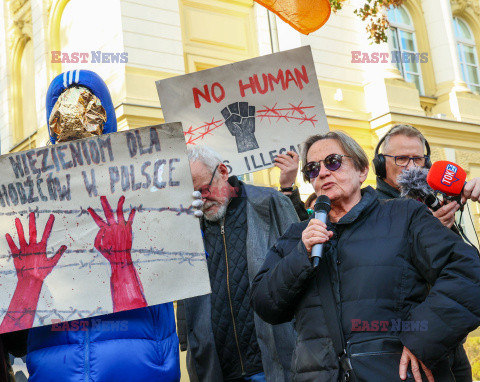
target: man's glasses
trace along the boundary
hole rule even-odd
[[[199,190],[202,196],[202,198],[204,198],[208,197],[211,193],[211,186],[215,176],[217,170],[219,166],[220,165],[217,165],[214,170],[210,181],[207,185],[202,186]]]
[[[385,157],[389,157],[394,158],[395,164],[398,166],[405,167],[409,165],[410,161],[413,161],[414,165],[418,167],[422,167],[425,166],[425,163],[427,156],[418,157],[400,156],[395,156],[383,154]]]
[[[319,175],[321,167],[321,162],[323,162],[326,169],[330,171],[336,171],[341,167],[342,163],[343,157],[350,157],[350,156],[338,154],[330,154],[323,160],[318,161],[314,162],[310,162],[305,165],[302,170],[306,177],[310,179],[314,179]]]

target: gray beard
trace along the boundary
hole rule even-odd
[[[216,222],[220,220],[221,219],[223,219],[226,214],[228,203],[225,203],[221,205],[216,213],[212,213],[204,212],[204,216],[206,220],[212,222]]]

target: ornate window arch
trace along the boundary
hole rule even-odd
[[[50,51],[61,51],[61,37],[60,28],[61,18],[64,10],[66,6],[70,0],[53,0],[53,2],[50,2],[48,6],[48,39]],[[54,77],[62,72],[62,67],[61,63],[55,63],[51,61],[51,55],[48,60],[48,81],[50,82]]]
[[[454,30],[456,39],[459,58],[462,74],[464,80],[472,91],[480,95],[480,79],[478,59],[476,49],[475,37],[467,22],[456,16],[453,19]]]
[[[409,53],[414,55],[411,57],[419,57],[415,33],[415,29],[412,18],[406,8],[402,6],[388,8],[387,15],[390,24],[389,43],[392,51],[400,52],[397,56],[397,58],[402,58],[403,53]],[[419,60],[413,59],[409,62],[397,59],[396,61],[396,65],[403,77],[407,82],[411,82],[415,84],[418,90],[421,95],[425,94]]]

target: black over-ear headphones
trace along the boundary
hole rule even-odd
[[[374,159],[373,158],[372,162],[374,169],[376,175],[382,179],[386,179],[386,163],[385,156],[378,152],[382,144],[385,140],[391,134],[394,129],[398,128],[398,126],[394,126],[382,137],[376,147]],[[427,151],[426,155],[425,164],[424,168],[430,168],[432,165],[430,158],[431,152],[430,147],[427,140],[424,137],[425,146]],[[420,131],[419,131],[412,126],[408,126],[417,131],[423,137]]]

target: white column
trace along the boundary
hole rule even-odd
[[[454,31],[450,0],[422,0],[422,7],[430,43],[431,57],[433,64],[435,77],[437,84],[437,96],[452,92],[464,92],[469,91],[467,86],[462,77]]]
[[[259,3],[254,3],[254,9],[257,40],[258,48],[259,52],[259,56],[265,55],[273,53],[275,49],[273,45],[271,36],[272,32],[276,35],[276,28],[272,31],[271,19],[269,20],[268,10],[264,7],[258,4]]]

